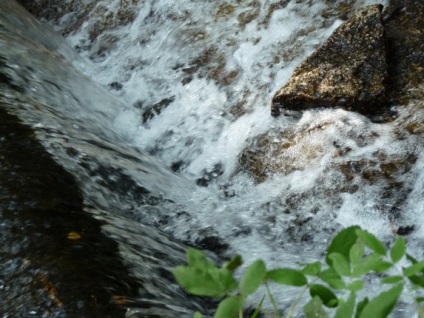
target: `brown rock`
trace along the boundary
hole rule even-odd
[[[280,114],[280,108],[290,110],[301,110],[322,107],[340,107],[366,114],[370,114],[383,107],[387,104],[385,85],[387,70],[384,31],[381,12],[382,5],[374,5],[364,8],[340,26],[322,46],[296,68],[290,80],[281,90],[277,92],[272,101],[271,112],[275,117]]]
[[[421,0],[393,0],[385,11],[385,18],[384,23],[388,49],[387,51],[389,79],[388,86],[389,97],[391,104],[399,104],[406,105],[411,98],[416,99],[423,99],[422,89],[419,85],[423,83],[424,75],[424,2]]]

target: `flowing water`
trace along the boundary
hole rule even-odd
[[[264,259],[270,267],[288,266],[321,258],[332,235],[343,227],[357,223],[387,242],[392,241],[394,227],[416,225],[408,240],[414,254],[418,257],[424,256],[422,245],[424,233],[420,226],[423,216],[423,142],[419,134],[408,134],[401,128],[412,119],[422,120],[423,110],[405,107],[397,109],[398,119],[389,123],[376,123],[361,115],[339,109],[315,110],[274,118],[270,115],[270,98],[289,78],[294,68],[326,39],[350,12],[367,5],[387,1],[267,1],[222,1],[116,0],[94,1],[86,0],[81,10],[88,10],[83,17],[71,11],[50,22],[60,32],[64,33],[70,46],[55,45],[53,35],[44,40],[55,53],[46,60],[44,47],[35,45],[29,48],[10,34],[2,33],[0,40],[8,45],[8,60],[5,68],[13,85],[25,88],[25,98],[19,98],[13,90],[2,92],[3,97],[15,100],[15,111],[22,120],[33,127],[42,143],[79,182],[87,209],[113,210],[115,215],[163,230],[176,239],[213,249],[225,255],[240,253],[247,263],[258,258]],[[276,292],[281,306],[285,306],[298,291]],[[61,62],[64,57],[88,76],[82,78],[71,65]],[[36,102],[37,107],[29,107],[29,101]],[[81,55],[76,56],[70,47],[75,48]]]

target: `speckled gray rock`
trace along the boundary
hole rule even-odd
[[[382,5],[374,5],[364,8],[339,27],[322,46],[297,67],[287,84],[280,90],[276,94],[272,100],[271,111],[272,115],[276,116],[280,114],[280,109],[295,110],[324,107],[340,107],[366,114],[371,114],[387,105],[385,84],[387,73],[386,52],[385,48],[384,29],[382,22]]]

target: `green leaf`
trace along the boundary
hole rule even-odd
[[[393,284],[398,283],[402,281],[403,281],[403,276],[388,276],[381,279],[381,283],[386,284]]]
[[[395,263],[399,261],[405,254],[406,250],[406,243],[404,238],[400,236],[399,236],[394,243],[390,251],[390,255],[393,262]]]
[[[211,273],[215,280],[216,284],[219,284],[224,291],[225,289],[225,294],[234,291],[237,287],[237,282],[234,278],[232,272],[224,268],[222,268],[218,270],[212,270]]]
[[[216,318],[235,318],[237,317],[240,310],[242,309],[243,305],[243,301],[240,299],[234,296],[226,298],[224,300],[220,302],[216,311],[213,317]]]
[[[355,318],[359,318],[362,311],[367,304],[368,304],[369,300],[367,297],[365,298],[357,304],[356,308],[355,317]]]
[[[237,288],[237,283],[232,276],[231,272],[225,269],[210,269],[202,271],[202,270],[194,268],[182,266],[179,266],[174,269],[174,275],[178,283],[190,293],[199,296],[218,297],[222,297],[229,292]]]
[[[381,260],[382,256],[378,254],[374,253],[368,256],[361,261],[360,263],[356,264],[355,265],[352,272],[352,276],[357,277],[361,276],[368,273],[372,271],[376,271],[380,272],[386,270],[390,267],[392,266],[392,264]]]
[[[352,282],[347,286],[347,289],[353,292],[359,291],[363,289],[364,287],[364,282],[361,280],[357,280]]]
[[[322,306],[322,302],[320,298],[319,297],[315,297],[309,301],[303,308],[304,313],[306,318],[328,318],[328,316]]]
[[[202,318],[202,314],[200,312],[196,312],[193,317],[194,318]]]
[[[257,260],[248,267],[241,280],[239,286],[240,293],[245,296],[249,295],[255,292],[266,277],[266,267],[265,263],[261,260]]]
[[[189,267],[183,266],[179,266],[174,269],[173,273],[178,283],[185,289],[190,293],[196,295],[200,295],[214,297],[221,297],[224,295],[215,285],[214,281],[210,279],[203,279],[202,273],[196,273],[195,269]],[[199,279],[202,281],[200,290],[198,289]]]
[[[350,265],[347,260],[342,254],[338,253],[332,253],[328,256],[332,261],[332,266],[340,276],[350,276],[351,274],[351,270]]]
[[[275,269],[267,272],[267,278],[268,278],[273,281],[280,284],[294,286],[303,286],[307,284],[307,280],[303,273],[297,270],[292,269],[288,268],[278,268],[280,269]]]
[[[187,260],[190,267],[202,268],[204,269],[210,267],[215,267],[215,265],[206,258],[205,254],[201,251],[193,248],[189,248],[186,253]]]
[[[233,271],[238,268],[243,264],[243,260],[241,256],[239,255],[237,255],[233,257],[232,256],[231,260],[223,264],[225,265],[221,266],[223,267],[230,271]]]
[[[418,263],[418,261],[413,257],[409,254],[406,254],[406,258],[413,264]]]
[[[350,249],[349,253],[349,257],[350,261],[354,264],[359,263],[363,256],[365,251],[365,244],[362,242],[364,241],[359,241],[353,245],[352,246]]]
[[[381,255],[385,255],[386,253],[386,249],[383,243],[379,240],[372,234],[367,231],[360,229],[359,228],[356,232],[357,236],[361,238],[367,246],[375,252]]]
[[[338,300],[335,294],[328,288],[322,285],[318,284],[314,284],[310,286],[310,294],[312,298],[316,297],[316,296],[320,298],[325,306],[332,308],[337,306],[338,302]]]
[[[304,275],[317,276],[321,271],[321,263],[319,262],[315,262],[310,264],[305,265],[305,266],[301,271]]]
[[[346,286],[340,275],[332,268],[328,268],[320,273],[319,276],[320,279],[325,282],[330,286],[335,289],[342,289]]]
[[[417,303],[423,303],[424,301],[424,297],[416,297],[415,300]]]
[[[375,272],[380,273],[384,272],[391,268],[394,264],[390,262],[382,261],[381,261],[375,266],[374,270]]]
[[[263,303],[265,298],[265,295],[264,295],[261,300],[259,304],[252,315],[251,318],[256,318],[260,312],[262,308]]]
[[[333,239],[329,245],[327,252],[326,263],[331,266],[332,265],[332,261],[329,257],[330,254],[335,253],[339,253],[349,259],[349,253],[351,248],[357,241],[358,236],[356,231],[361,228],[358,226],[353,226],[344,229],[337,234]]]
[[[403,269],[403,272],[406,277],[409,277],[414,275],[418,273],[424,269],[424,261],[421,261],[414,264],[409,267]]]
[[[371,318],[369,317],[378,318],[386,318],[390,314],[394,307],[403,289],[403,284],[400,284],[387,291],[382,293],[370,301],[365,306],[360,314],[360,318]]]
[[[174,275],[178,283],[190,293],[199,296],[218,297],[222,297],[237,288],[237,283],[233,277],[231,272],[225,268],[218,269],[210,260],[209,262],[204,253],[198,250],[190,248],[187,252],[187,259],[189,266],[179,266],[174,269]]]
[[[349,318],[353,317],[355,306],[356,296],[355,292],[352,292],[349,297],[347,301],[342,303],[339,305],[335,314],[334,318]]]
[[[417,286],[424,287],[424,277],[421,275],[413,275],[407,278],[413,283],[413,284]]]

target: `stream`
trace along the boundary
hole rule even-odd
[[[338,230],[351,225],[360,225],[387,243],[394,240],[394,228],[414,228],[407,238],[412,255],[423,257],[423,222],[424,142],[419,134],[406,135],[402,129],[405,118],[424,116],[423,110],[397,109],[397,120],[380,124],[360,114],[339,109],[315,109],[276,118],[271,116],[270,103],[273,94],[287,82],[296,66],[324,42],[351,12],[370,4],[381,3],[386,5],[388,1],[202,0],[171,1],[167,0],[102,0],[68,1],[64,4],[40,9],[40,23],[12,0],[2,0],[0,4],[0,105],[6,122],[1,142],[16,128],[31,139],[36,159],[44,148],[51,156],[37,166],[29,155],[10,153],[0,164],[6,175],[16,170],[4,168],[17,157],[27,158],[28,169],[17,170],[16,174],[51,166],[52,186],[40,192],[49,193],[60,186],[57,197],[25,200],[14,206],[11,199],[24,190],[5,184],[0,219],[5,243],[13,241],[19,252],[0,250],[4,273],[20,268],[22,282],[16,285],[0,272],[0,292],[7,290],[5,300],[0,302],[0,317],[78,317],[82,313],[90,317],[160,317],[190,317],[196,309],[213,315],[213,304],[186,295],[174,282],[170,270],[184,261],[184,252],[189,244],[208,251],[218,261],[240,253],[247,264],[261,257],[269,267],[290,266],[321,259],[328,243]],[[104,312],[96,314],[91,295],[74,294],[37,287],[19,300],[20,308],[7,305],[37,272],[39,286],[56,285],[51,276],[66,282],[54,266],[46,267],[37,263],[31,272],[22,260],[43,258],[36,254],[25,257],[24,249],[37,249],[36,241],[26,246],[15,234],[16,222],[41,225],[33,232],[42,237],[44,229],[69,224],[59,231],[66,237],[72,231],[79,233],[77,216],[88,221],[83,227],[93,237],[103,237],[97,251],[90,249],[90,238],[80,243],[86,260],[72,270],[72,259],[79,259],[78,252],[65,262],[66,273],[79,270],[89,277],[101,267],[102,286],[111,286],[98,302]],[[60,219],[49,225],[49,213],[41,220],[28,211],[35,209],[27,200],[43,202],[36,208],[45,211],[61,208]],[[287,308],[299,291],[295,289],[276,290],[275,295],[281,308]],[[395,312],[395,317],[412,317],[409,298],[405,297]],[[59,245],[52,248],[51,257],[63,252]],[[259,303],[261,294],[248,299],[251,304]],[[367,291],[376,294],[380,287],[369,285]],[[110,296],[119,309],[110,309],[108,303]],[[46,180],[41,178],[28,188],[36,188]],[[41,308],[36,297],[46,298]],[[114,256],[100,252],[114,250]]]

